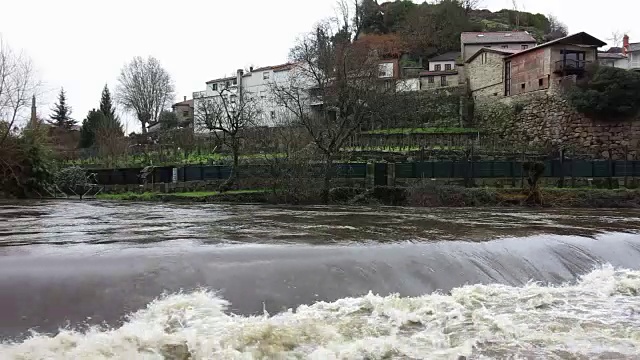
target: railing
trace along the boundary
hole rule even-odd
[[[555,72],[563,73],[564,72],[569,73],[584,72],[587,65],[591,62],[583,60],[566,59],[564,60],[560,60],[555,63]]]

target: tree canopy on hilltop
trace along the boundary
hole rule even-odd
[[[477,1],[469,0],[441,0],[435,3],[426,3],[418,4],[408,0],[398,0],[380,4],[375,0],[358,0],[354,24],[357,38],[374,35],[396,35],[398,43],[395,47],[406,49],[413,55],[427,57],[439,53],[459,49],[460,33],[467,31],[505,31],[516,30],[529,31],[540,43],[550,38],[554,38],[567,31],[566,27],[554,17],[507,9],[494,12],[476,9]]]

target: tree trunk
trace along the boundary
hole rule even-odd
[[[239,161],[239,147],[236,143],[231,146],[232,154],[232,165],[231,172],[229,177],[220,187],[220,192],[225,192],[231,189],[234,185],[238,175]]]
[[[326,205],[329,201],[329,192],[331,188],[331,182],[333,175],[332,173],[333,169],[333,162],[331,154],[325,154],[324,180],[322,192],[322,200]]]

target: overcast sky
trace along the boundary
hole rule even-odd
[[[335,14],[336,0],[113,0],[106,1],[82,0],[0,0],[0,34],[15,49],[24,49],[33,60],[46,87],[38,105],[41,116],[48,116],[60,87],[65,87],[69,104],[73,107],[73,117],[81,122],[90,109],[98,106],[102,88],[107,83],[113,92],[121,67],[133,57],[151,55],[157,57],[175,80],[177,101],[186,96],[190,98],[193,91],[203,90],[207,80],[233,73],[237,68],[271,65],[286,62],[289,48],[299,34],[309,30],[318,20]],[[640,26],[637,19],[640,12],[640,0],[519,0],[520,10],[536,13],[553,14],[568,25],[570,32],[585,31],[607,42],[613,31],[629,32],[633,42],[635,35],[640,42]],[[494,11],[504,8],[512,8],[512,0],[483,0],[483,7]],[[140,126],[129,116],[124,116],[128,123],[128,131],[139,131]]]

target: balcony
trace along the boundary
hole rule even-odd
[[[590,61],[570,59],[566,59],[564,60],[560,60],[555,63],[555,68],[554,72],[559,74],[572,75],[580,75],[585,72],[587,67],[590,63]]]

